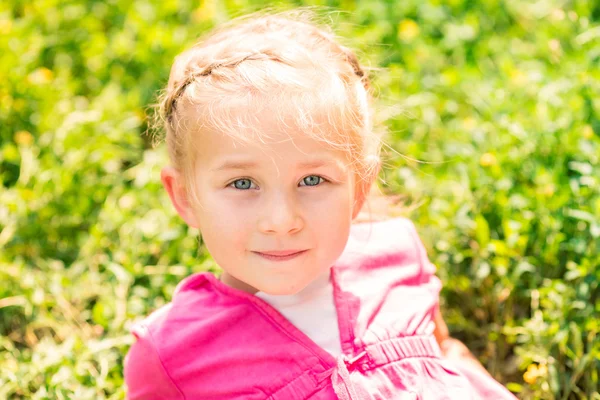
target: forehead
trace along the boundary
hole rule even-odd
[[[323,96],[310,92],[291,92],[281,90],[268,94],[242,91],[238,94],[216,96],[212,101],[193,101],[186,97],[178,107],[181,125],[188,134],[190,145],[194,146],[192,159],[198,160],[211,158],[218,152],[232,151],[239,152],[270,152],[276,155],[286,154],[323,152],[333,155],[342,155],[349,159],[353,160],[361,148],[360,138],[353,119],[349,117],[348,106],[340,99]]]
[[[287,134],[275,134],[261,140],[251,141],[243,141],[222,133],[209,132],[199,146],[197,153],[197,163],[210,169],[220,166],[225,162],[232,164],[252,161],[255,165],[270,162],[278,164],[300,164],[317,166],[321,163],[333,162],[345,167],[349,162],[345,153],[328,145],[322,141],[307,135],[297,134],[293,135]]]
[[[251,129],[241,129],[233,134],[223,132],[213,129],[203,129],[197,135],[195,154],[196,163],[208,168],[214,168],[216,164],[222,163],[224,159],[234,161],[253,161],[259,163],[269,161],[279,164],[292,163],[299,163],[308,164],[320,161],[332,161],[345,167],[351,162],[348,152],[342,149],[325,136],[313,133],[304,132],[297,128],[274,121],[269,118],[262,118],[258,124]]]

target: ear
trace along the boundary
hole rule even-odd
[[[178,213],[188,226],[199,229],[199,225],[190,203],[185,192],[184,185],[184,180],[182,175],[178,170],[171,166],[166,166],[161,171],[161,180],[164,187],[168,194],[173,205]]]
[[[378,159],[376,166],[370,175],[366,180],[361,180],[355,183],[356,187],[355,192],[355,198],[353,211],[352,218],[353,220],[357,217],[361,210],[371,190],[371,188],[380,171],[381,163]]]

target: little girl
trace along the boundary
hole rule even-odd
[[[166,132],[166,140],[172,164],[162,170],[161,179],[176,210],[188,225],[199,230],[206,248],[223,271],[219,279],[208,271],[184,279],[176,289],[171,302],[132,328],[137,340],[126,357],[125,374],[129,399],[492,399],[515,399],[511,393],[494,380],[460,342],[450,338],[438,306],[439,283],[412,222],[403,218],[355,224],[379,170],[380,139],[374,132],[369,81],[352,50],[337,43],[330,31],[316,26],[299,13],[255,16],[219,30],[176,58],[161,106]]]

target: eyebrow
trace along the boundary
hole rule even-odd
[[[210,171],[220,171],[233,169],[236,170],[243,170],[257,167],[259,164],[255,162],[233,161],[227,161],[215,168],[210,169]],[[325,166],[329,166],[340,167],[339,163],[334,161],[320,160],[313,160],[304,162],[298,164],[298,168],[303,169],[317,168]]]

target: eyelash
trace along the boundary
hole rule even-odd
[[[302,188],[302,186],[309,187],[314,187],[319,186],[324,183],[329,181],[323,177],[319,175],[308,175],[300,179],[302,183],[306,178],[311,177],[317,177],[321,180],[320,181],[317,185],[301,185]],[[234,184],[239,181],[246,180],[251,181],[249,182],[253,183],[252,179],[248,178],[238,178],[227,185],[227,187],[230,187],[236,190],[243,191],[249,190],[252,188],[244,189],[240,189],[236,188]]]

